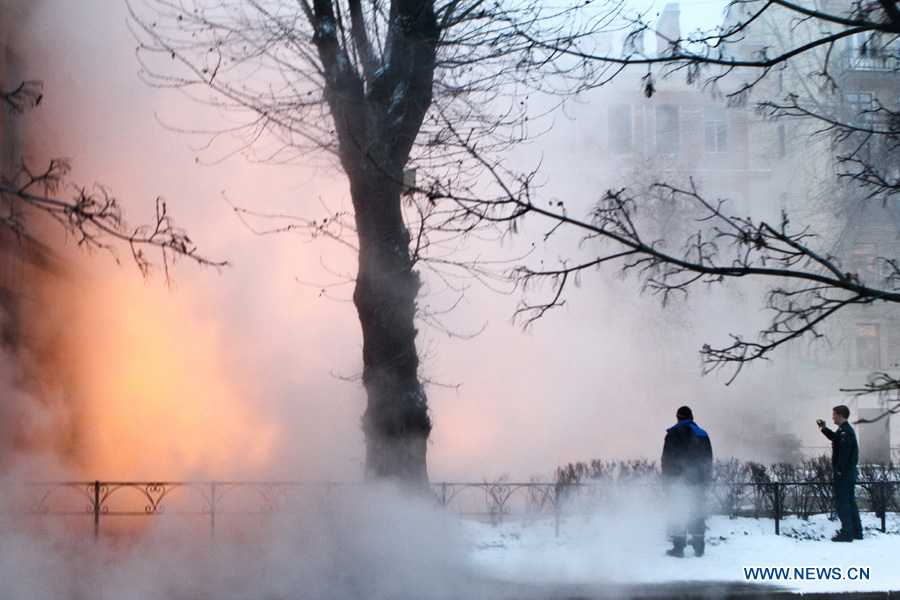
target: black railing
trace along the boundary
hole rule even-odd
[[[170,514],[203,516],[208,520],[211,534],[215,535],[217,519],[269,514],[287,508],[307,497],[328,500],[337,490],[367,485],[360,483],[244,482],[167,482],[70,481],[26,484],[20,487],[31,514],[92,517],[94,535],[99,537],[102,519]],[[437,503],[464,518],[498,524],[509,519],[553,519],[557,535],[563,518],[593,514],[604,507],[627,504],[630,493],[642,499],[665,501],[665,488],[657,481],[642,482],[518,483],[437,483],[430,486]],[[830,482],[751,482],[712,483],[709,488],[707,498],[709,514],[773,519],[776,534],[780,534],[781,521],[788,516],[807,518],[816,514],[833,514],[833,506]],[[857,499],[862,511],[873,512],[880,518],[882,531],[886,532],[886,514],[900,511],[900,481],[862,481],[857,484]]]
[[[714,484],[709,491],[714,500],[710,503],[711,513],[732,516],[745,516],[759,518],[773,518],[776,534],[780,534],[780,523],[787,516],[797,516],[805,519],[816,514],[833,514],[832,487],[830,483],[818,482],[760,482],[746,483]],[[887,530],[886,515],[890,512],[900,512],[898,501],[898,482],[886,481],[863,481],[857,483],[856,498],[862,512],[874,512],[880,520],[880,528],[883,533]],[[723,493],[732,497],[728,501],[716,500],[715,496]]]
[[[356,486],[364,484],[277,482],[134,482],[97,480],[92,482],[78,481],[31,483],[23,486],[30,514],[68,516],[92,516],[95,536],[99,535],[101,517],[128,517],[161,515],[167,513],[208,517],[210,530],[214,534],[218,517],[225,515],[235,516],[266,515],[278,510],[300,496],[299,491],[305,496],[328,494],[337,486]]]

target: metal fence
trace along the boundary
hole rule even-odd
[[[69,481],[26,484],[21,489],[30,514],[91,518],[95,537],[100,535],[101,523],[113,518],[158,516],[164,514],[193,515],[207,520],[212,535],[220,519],[270,514],[310,500],[328,501],[341,490],[363,487],[364,483],[236,482],[164,482]],[[518,483],[431,483],[431,490],[438,505],[454,512],[463,518],[498,524],[508,520],[553,520],[558,535],[561,522],[567,517],[595,514],[606,507],[627,504],[629,496],[665,503],[665,490],[659,481],[644,482]],[[831,484],[824,482],[738,482],[711,484],[707,496],[709,514],[772,519],[776,534],[780,533],[781,520],[789,516],[807,517],[833,513]],[[857,498],[861,511],[873,512],[881,519],[881,531],[886,531],[886,514],[900,512],[900,481],[862,481],[857,484]]]
[[[627,494],[665,503],[665,490],[661,482],[597,483],[580,482],[571,484],[523,483],[440,484],[433,487],[441,505],[453,507],[463,517],[479,519],[497,524],[510,517],[526,518],[553,517],[558,535],[561,520],[568,516],[594,514],[605,505],[622,505],[628,502]],[[710,514],[730,516],[773,519],[775,534],[780,534],[781,521],[788,516],[807,518],[816,514],[833,514],[832,485],[824,482],[736,482],[710,484],[707,494],[707,507]],[[872,512],[880,519],[881,531],[887,530],[886,516],[888,512],[900,513],[900,483],[889,481],[862,481],[857,484],[857,500],[861,511]]]

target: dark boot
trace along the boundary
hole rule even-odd
[[[691,539],[691,544],[694,551],[695,556],[700,557],[704,555],[705,547],[705,541],[703,535],[693,535]]]
[[[852,507],[853,511],[852,515],[853,527],[853,536],[852,536],[854,540],[863,540],[863,527],[860,518],[858,509],[855,500]]]
[[[686,536],[676,535],[677,536],[672,536],[673,548],[666,551],[666,555],[680,558],[684,558],[684,550],[686,543]]]

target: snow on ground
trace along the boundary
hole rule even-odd
[[[896,567],[896,558],[900,553],[900,515],[888,514],[887,534],[880,532],[881,521],[871,514],[862,514],[866,539],[850,543],[830,542],[839,522],[829,520],[826,515],[813,516],[808,520],[792,517],[781,521],[781,535],[774,534],[774,520],[716,516],[708,519],[707,546],[704,557],[694,557],[689,545],[683,559],[666,556],[665,552],[671,545],[666,539],[663,519],[656,517],[638,521],[613,515],[569,518],[562,522],[557,538],[553,520],[507,522],[496,526],[469,521],[459,524],[470,542],[472,569],[494,580],[541,584],[601,584],[648,585],[673,582],[706,582],[771,585],[802,592],[877,591],[900,590],[900,571]],[[756,581],[746,579],[744,567],[789,567],[789,579]],[[833,567],[840,568],[839,578],[835,579]],[[798,578],[798,568],[803,568],[803,579]]]

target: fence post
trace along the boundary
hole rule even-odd
[[[775,531],[776,535],[780,535],[780,523],[782,507],[781,506],[781,494],[779,488],[779,482],[773,482],[774,496],[773,504],[775,521]]]
[[[560,516],[561,510],[560,503],[561,499],[560,488],[561,486],[557,483],[554,490],[555,495],[554,506],[555,535],[558,539],[560,528]]]
[[[885,490],[886,484],[887,486],[887,481],[881,481],[879,487],[880,492],[879,494],[880,498],[881,510],[881,529],[882,533],[886,533],[886,523],[887,501]]]
[[[100,481],[96,479],[93,485],[94,491],[94,535],[95,541],[99,539],[99,528],[100,506]]]

